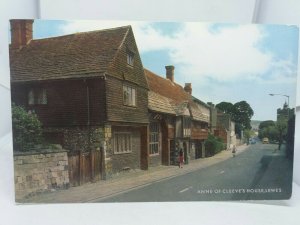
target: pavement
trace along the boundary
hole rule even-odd
[[[88,183],[80,186],[74,187],[64,190],[54,190],[50,192],[43,193],[39,193],[33,196],[19,200],[16,200],[17,203],[79,203],[100,201],[102,199],[108,198],[123,193],[158,182],[178,176],[182,175],[217,164],[230,158],[232,158],[232,154],[230,150],[225,150],[211,157],[198,159],[194,160],[190,160],[189,164],[185,165],[181,169],[177,166],[162,166],[151,167],[147,170],[137,170],[126,172],[107,180],[103,180],[93,183]],[[242,145],[237,147],[237,156],[249,148],[247,145]]]

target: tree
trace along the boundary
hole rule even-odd
[[[241,101],[236,103],[232,106],[234,107],[233,119],[235,122],[240,124],[243,130],[247,129],[251,129],[251,119],[254,113],[252,108],[250,106],[246,101]]]
[[[271,126],[275,126],[275,122],[271,120],[266,120],[268,121],[262,121],[259,125],[259,129],[263,129],[263,128]]]
[[[286,117],[284,116],[279,116],[279,118],[278,118],[276,123],[276,127],[278,131],[278,150],[280,150],[282,144],[284,139],[285,139],[286,133],[287,135],[287,130],[288,122]]]
[[[247,144],[249,144],[249,139],[254,136],[254,131],[249,129],[245,129],[244,132],[244,137],[246,140]]]
[[[275,126],[276,125],[274,121],[270,120],[266,120],[268,121],[262,121],[259,125],[258,137],[261,139],[265,138],[263,137],[267,137],[271,140],[277,141],[278,137],[277,130]]]
[[[268,126],[267,127],[263,127],[263,128],[259,130],[259,138],[261,138],[261,139],[265,137],[266,137],[273,141],[278,141],[278,134],[279,136],[278,130],[275,125],[276,124]]]
[[[23,107],[17,106],[13,103],[12,106],[12,120],[13,136],[13,140],[14,150],[23,151],[27,151],[31,149],[35,144],[39,144],[41,143],[42,131],[42,126],[41,122],[37,118],[36,114],[32,113],[27,113]]]
[[[217,108],[223,112],[230,115],[232,120],[235,122],[235,127],[236,133],[240,135],[241,137],[241,132],[247,129],[251,130],[251,119],[254,113],[253,110],[249,104],[245,101],[241,101],[234,104],[233,104],[229,102],[222,102],[216,105]]]
[[[217,108],[224,113],[228,114],[228,115],[232,116],[234,112],[234,107],[232,103],[228,102],[222,102],[218,104],[217,103],[216,108]]]
[[[279,116],[276,122],[270,120],[266,121],[263,121],[259,126],[259,138],[263,138],[266,137],[273,141],[278,141],[278,149],[280,150],[282,144],[286,137],[287,133],[288,122],[286,116]]]

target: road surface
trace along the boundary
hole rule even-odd
[[[292,162],[287,159],[284,155],[284,151],[274,151],[277,146],[270,144],[264,144],[258,143],[250,146],[248,150],[239,154],[235,157],[215,165],[166,180],[159,181],[137,189],[126,192],[107,198],[96,199],[94,202],[148,202],[177,201],[197,201],[244,200],[288,199],[291,195],[292,173]]]

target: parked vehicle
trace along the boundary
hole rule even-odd
[[[265,139],[264,137],[262,143],[265,144],[269,144],[269,139],[265,137]]]

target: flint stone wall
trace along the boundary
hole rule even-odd
[[[43,152],[29,151],[31,152],[14,152],[14,166],[15,188],[15,192],[16,200],[21,199],[27,196],[42,192],[50,191],[54,189],[65,189],[69,187],[68,157],[66,150],[61,149],[59,150],[43,150]]]

